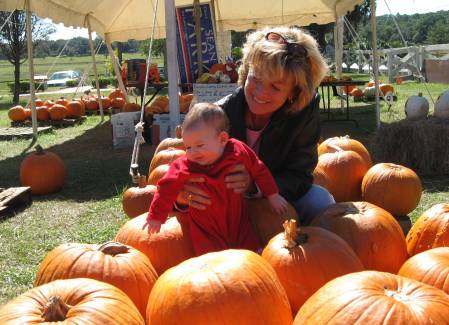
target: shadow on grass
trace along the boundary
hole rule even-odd
[[[110,122],[105,122],[87,130],[81,135],[63,143],[43,148],[59,155],[66,165],[66,180],[62,190],[53,194],[41,196],[33,196],[33,201],[62,200],[71,200],[80,202],[101,200],[120,195],[125,187],[133,186],[129,174],[129,169],[133,147],[117,149],[112,148],[112,128]],[[29,139],[30,143],[27,148],[19,155],[0,161],[0,186],[5,187],[13,187],[20,186],[19,175],[20,165],[26,154],[33,151],[33,140]],[[155,148],[148,144],[144,144],[140,146],[139,163],[139,170],[141,174],[147,174],[148,166]]]

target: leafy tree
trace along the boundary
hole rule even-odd
[[[10,63],[14,65],[14,77],[15,83],[13,101],[14,103],[18,103],[19,99],[20,85],[20,65],[26,61],[27,55],[26,17],[26,12],[18,10],[15,10],[11,17],[0,33],[0,50]],[[54,27],[40,19],[33,14],[31,18],[32,36],[35,45],[41,40],[46,39],[50,33],[54,32]],[[4,22],[10,16],[10,12],[0,12],[0,21]]]

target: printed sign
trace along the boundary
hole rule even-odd
[[[220,84],[193,84],[193,92],[194,96],[197,102],[208,102],[213,103],[230,94],[239,86],[235,83],[222,83]]]
[[[189,6],[176,7],[177,25],[177,33],[178,55],[179,67],[181,83],[194,83],[198,77],[197,47],[195,29],[194,6]],[[200,4],[200,9],[201,15],[200,19],[201,25],[201,32],[203,71],[208,71],[213,64],[218,63],[218,58],[216,41],[214,36],[213,19],[209,3]]]
[[[140,119],[140,112],[125,112],[111,115],[111,120],[113,140],[113,148],[120,148],[133,146],[136,132],[135,131],[135,125]]]

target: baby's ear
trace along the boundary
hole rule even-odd
[[[229,134],[226,132],[225,131],[221,131],[218,136],[220,143],[224,145],[225,144],[228,142],[229,138]]]

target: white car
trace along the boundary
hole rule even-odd
[[[74,81],[77,83],[80,81],[81,75],[79,71],[72,70],[68,70],[66,71],[60,71],[54,72],[48,80],[47,83],[48,87],[66,87],[66,82],[69,81]]]

